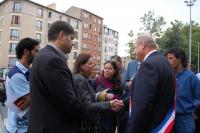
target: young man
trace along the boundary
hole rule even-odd
[[[178,48],[173,48],[169,50],[166,53],[168,60],[175,71],[176,72],[177,86],[176,106],[176,114],[175,125],[174,127],[175,133],[194,133],[195,129],[194,119],[193,114],[196,108],[200,107],[200,82],[195,74],[191,71],[187,69],[187,62],[186,55],[182,49]]]
[[[17,61],[15,66],[9,71],[6,81],[6,91],[7,99],[8,101],[12,99],[12,97],[22,97],[23,95],[23,99],[18,107],[22,110],[23,110],[29,106],[30,100],[29,72],[29,68],[35,56],[39,49],[39,42],[33,39],[29,38],[24,38],[17,44],[16,49],[16,54],[18,61]],[[6,126],[6,129],[8,133],[22,133],[27,132],[28,122],[28,113],[23,116],[22,118],[18,116],[18,114],[13,110],[9,107],[8,108],[8,118]]]
[[[50,26],[48,33],[48,43],[45,48],[41,49],[34,61],[32,66],[31,83],[31,99],[30,118],[28,132],[33,133],[41,133],[45,132],[48,133],[76,133],[79,122],[81,118],[87,116],[88,112],[86,108],[83,104],[77,97],[74,86],[72,75],[66,63],[67,60],[65,55],[71,52],[72,46],[72,41],[74,37],[74,31],[73,27],[64,21],[56,21]]]

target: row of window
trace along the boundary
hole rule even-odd
[[[105,46],[104,48],[104,52],[113,52],[113,47],[109,47]],[[115,48],[115,53],[117,50],[117,48]],[[107,48],[108,48],[108,49],[107,50]]]
[[[101,47],[96,47],[96,45],[92,46],[88,45],[85,43],[83,43],[82,48],[82,50],[92,50],[101,52]]]
[[[92,38],[92,34],[87,34],[89,33],[85,32],[83,34],[83,40],[87,40],[87,39],[91,40]],[[94,35],[94,38],[93,38],[96,43],[97,41],[100,45],[102,42],[102,37],[100,36]]]
[[[115,31],[108,28],[104,27],[104,33],[108,35],[112,35],[113,37],[118,38],[118,32]]]
[[[100,19],[99,19],[91,14],[84,12],[84,16],[83,14],[84,18],[84,19],[88,19],[88,17],[91,21],[94,16],[95,18],[94,19],[94,23],[96,23],[100,25],[102,24],[102,20]],[[92,16],[93,16],[93,17],[92,18]]]
[[[14,2],[13,7],[13,11],[16,12],[21,12],[22,6],[21,2]],[[78,29],[79,27],[79,22],[77,21],[70,22],[70,18],[67,18],[67,22],[71,24],[74,28]],[[43,18],[43,9],[42,8],[38,8],[37,13],[37,17]],[[19,16],[12,16],[15,18],[12,18],[12,24],[19,24]],[[48,17],[50,20],[53,16],[53,13],[54,12],[50,11],[48,13]],[[62,15],[59,15],[59,19],[62,20]],[[38,22],[38,24],[41,28],[42,23],[41,25],[41,22]]]
[[[92,29],[92,24],[88,24],[87,22],[84,22],[83,27],[84,29],[88,29],[89,26],[89,29]],[[97,26],[94,26],[94,31],[97,32],[101,33],[102,31],[102,29],[101,28],[97,28]]]

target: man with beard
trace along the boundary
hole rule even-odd
[[[18,61],[17,61],[15,66],[9,71],[6,81],[6,89],[7,101],[11,100],[12,102],[13,97],[17,97],[18,98],[22,97],[17,106],[18,108],[22,110],[26,109],[29,105],[30,101],[30,95],[29,72],[29,68],[32,63],[34,58],[39,50],[39,42],[33,39],[29,38],[24,38],[17,44],[16,49],[16,54]],[[22,133],[27,132],[28,122],[28,113],[26,113],[23,117],[19,117],[17,113],[10,107],[8,105],[8,115],[7,113],[8,119],[6,125],[6,129],[8,133]]]

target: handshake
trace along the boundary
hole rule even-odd
[[[108,93],[107,92],[108,89],[104,90],[100,92],[99,92],[97,97],[99,101],[110,101],[111,109],[112,110],[116,112],[120,110],[124,105],[123,101],[121,100],[116,99],[116,96],[114,94]]]
[[[115,99],[110,101],[111,106],[111,110],[117,112],[123,107],[124,107],[124,104],[122,100]]]

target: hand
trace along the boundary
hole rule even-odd
[[[120,100],[114,99],[116,100],[112,100],[110,101],[111,105],[111,110],[116,111],[114,112],[118,112],[124,105],[122,100]]]
[[[30,104],[30,95],[27,95],[23,97],[22,100],[21,100],[17,103],[17,107],[21,109],[22,111],[27,108]]]
[[[106,94],[105,100],[106,99],[108,101],[112,100],[114,96],[113,94],[107,93]]]

